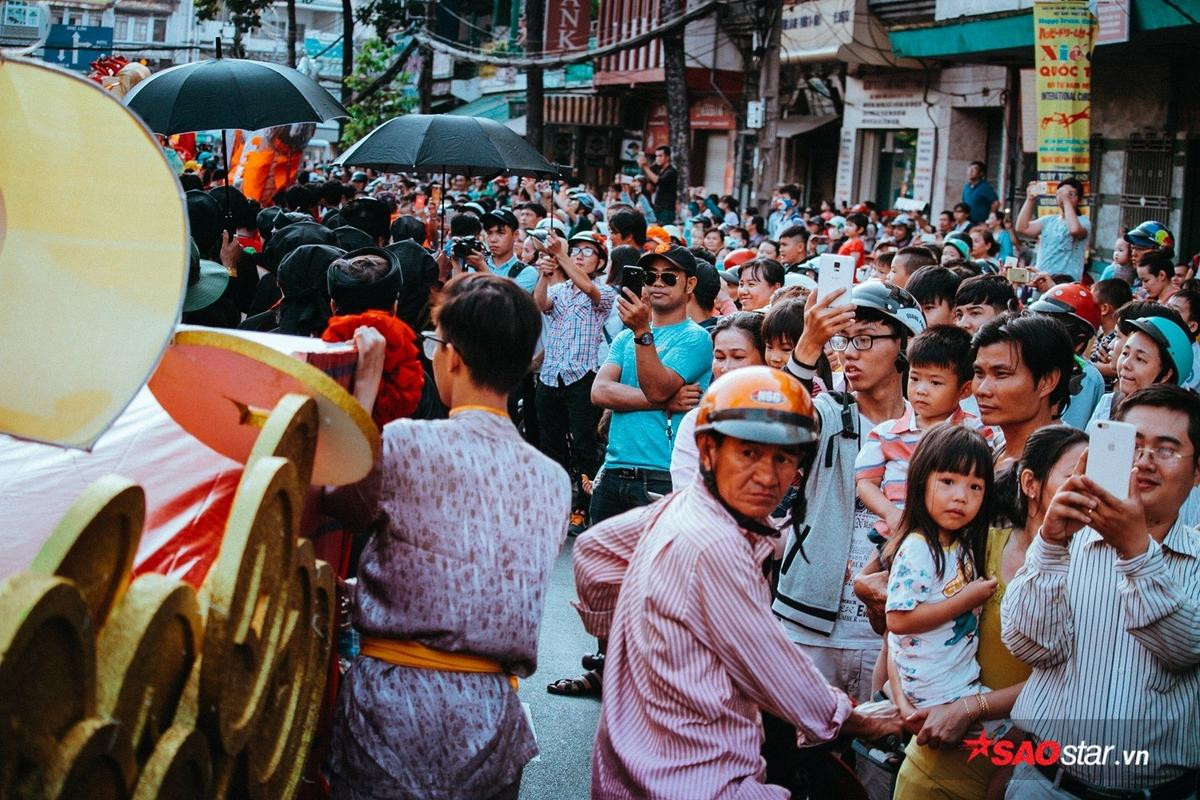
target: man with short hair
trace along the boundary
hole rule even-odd
[[[600,368],[592,388],[592,403],[613,411],[605,462],[591,499],[590,516],[593,524],[672,491],[669,468],[674,435],[686,411],[695,406],[711,375],[712,342],[706,331],[687,317],[687,304],[696,287],[696,258],[684,247],[660,245],[637,262],[645,271],[645,288],[641,298],[624,289],[617,301],[620,316],[627,329],[613,340],[606,363]]]
[[[952,216],[953,214],[951,233],[966,233],[970,228],[972,224],[970,217],[970,207],[965,203],[960,202],[953,207]]]
[[[473,251],[466,259],[466,263],[478,271],[487,270],[495,274],[514,280],[523,288],[532,293],[538,283],[539,271],[535,268],[521,262],[515,253],[515,236],[520,225],[515,215],[509,209],[499,209],[483,215],[480,221],[486,236],[486,242],[489,253],[485,258],[482,253]]]
[[[962,281],[956,292],[953,304],[954,323],[973,334],[988,322],[1008,311],[1017,309],[1016,294],[1011,284],[1002,276],[994,275],[977,275]]]
[[[644,154],[639,155],[640,164],[645,177],[655,185],[652,204],[656,220],[661,224],[671,224],[675,222],[678,187],[678,172],[672,164],[670,147],[662,145],[655,149],[654,155],[655,159],[653,166],[646,161]]]
[[[535,228],[547,214],[545,207],[540,203],[531,201],[519,204],[514,208],[515,215],[520,223],[520,228],[527,231]]]
[[[854,469],[860,441],[876,424],[902,416],[906,407],[902,390],[907,363],[904,355],[909,338],[925,329],[924,319],[915,299],[901,288],[870,280],[854,287],[847,305],[830,305],[838,296],[820,297],[805,310],[804,328],[785,368],[810,386],[826,344],[840,353],[848,386],[845,392],[821,392],[813,402],[819,422],[819,446],[805,483],[807,511],[802,529],[787,532],[773,609],[791,640],[801,646],[827,681],[860,702],[870,698],[872,674],[883,640],[871,627],[864,605],[854,594],[853,578],[876,553],[870,538],[877,518],[864,507],[855,492]]]
[[[1014,226],[1017,233],[1029,237],[1039,237],[1035,264],[1039,272],[1051,275],[1062,274],[1069,275],[1075,281],[1081,280],[1084,271],[1088,236],[1090,232],[1090,220],[1077,212],[1083,193],[1083,186],[1075,177],[1060,181],[1056,194],[1059,214],[1032,219],[1040,189],[1039,181],[1033,181],[1028,185],[1026,198],[1019,212]]]
[[[779,261],[785,268],[785,272],[793,272],[798,271],[799,266],[807,261],[806,249],[809,237],[807,229],[801,224],[795,224],[783,229],[779,235]]]
[[[1000,199],[986,178],[986,165],[981,161],[976,160],[969,163],[967,170],[967,182],[963,185],[961,201],[968,207],[969,223],[974,224],[981,224],[985,223],[990,212],[1000,207]]]
[[[905,287],[921,305],[928,327],[943,324],[955,324],[954,308],[955,296],[961,282],[960,277],[949,269],[938,265],[927,265],[911,273]]]
[[[390,213],[386,205],[379,200],[364,197],[352,200],[339,211],[338,216],[342,225],[353,227],[367,234],[380,247],[386,245],[390,238]]]
[[[1102,745],[1105,756],[1036,766],[1018,762],[1006,795],[1019,800],[1079,797],[1195,798],[1200,764],[1200,533],[1188,526],[1179,511],[1200,478],[1200,399],[1177,386],[1155,385],[1131,393],[1118,407],[1115,418],[1136,428],[1134,469],[1128,480],[1127,499],[1113,495],[1083,473],[1090,459],[1105,457],[1098,449],[1081,456],[1072,474],[1051,499],[1047,513],[1001,603],[1002,638],[1009,651],[1034,668],[1012,709],[1012,717],[1034,740]],[[1148,760],[1121,758],[1110,753],[1146,753]]]
[[[1029,435],[1038,429],[1054,423],[1057,415],[1068,400],[1074,361],[1070,337],[1060,323],[1039,315],[1009,313],[992,320],[979,329],[972,341],[974,368],[973,395],[977,403],[978,414],[985,425],[999,427],[1004,435],[1005,449],[996,454],[996,467],[1018,462],[1021,457]]]
[[[327,511],[354,530],[371,530],[359,561],[353,614],[362,649],[343,679],[334,718],[329,762],[334,796],[341,798],[484,798],[517,800],[524,765],[537,754],[537,744],[515,689],[515,676],[528,677],[536,669],[538,636],[550,573],[566,533],[570,488],[562,468],[524,442],[504,411],[506,397],[528,371],[541,328],[541,317],[530,295],[507,280],[486,273],[459,276],[444,286],[435,315],[436,330],[423,334],[441,400],[450,408],[450,419],[433,421],[397,420],[383,427],[380,461],[365,480],[328,495]],[[496,490],[497,481],[514,480],[521,480],[520,492]]]
[[[917,245],[910,245],[899,249],[891,262],[891,271],[887,278],[887,282],[905,289],[911,275],[919,269],[926,266],[935,265],[937,260],[933,253],[928,248]]]
[[[645,219],[643,215],[633,210],[620,210],[610,216],[608,220],[609,234],[609,244],[611,248],[627,245],[631,245],[643,250],[647,240],[646,234],[647,228]]]
[[[687,304],[687,313],[689,318],[706,330],[710,330],[717,322],[719,318],[715,315],[715,303],[721,289],[721,278],[715,267],[703,259],[697,258],[697,281],[695,289]]]

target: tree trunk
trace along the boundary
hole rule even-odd
[[[779,117],[779,94],[781,27],[781,3],[768,0],[770,24],[766,51],[764,56],[760,80],[760,98],[763,102],[763,127],[758,130],[758,166],[752,201],[754,206],[763,206],[770,197],[774,186],[778,181],[778,152],[777,125]]]
[[[531,67],[526,70],[527,84],[526,136],[527,142],[540,152],[543,150],[544,140],[543,116],[544,112],[543,69],[539,67]],[[544,0],[525,0],[526,50],[530,58],[541,55],[543,48],[545,13]]]
[[[663,37],[664,66],[669,138],[672,162],[678,173],[678,200],[686,204],[689,193],[690,179],[689,159],[690,143],[690,112],[685,68],[684,31],[683,26]],[[683,5],[681,0],[660,0],[660,21],[667,21],[683,14]]]
[[[354,37],[354,9],[352,0],[342,0],[342,45],[343,49],[342,66],[342,75],[343,79],[341,91],[341,98],[343,103],[348,102],[351,96],[351,90],[346,79],[353,73]]]
[[[294,69],[296,67],[297,59],[296,49],[297,43],[296,20],[296,5],[295,0],[287,0],[287,27],[288,65]]]
[[[428,47],[420,47],[420,74],[418,78],[419,113],[428,114],[432,113],[433,51]]]

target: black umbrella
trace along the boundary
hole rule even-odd
[[[287,66],[250,60],[218,58],[176,66],[155,74],[135,86],[125,99],[126,106],[139,115],[151,130],[161,134],[169,134],[214,129],[237,129],[254,130],[300,122],[322,122],[348,115],[342,105],[313,79]]]
[[[273,63],[221,58],[221,39],[216,38],[216,58],[172,67],[152,75],[135,86],[124,98],[125,105],[140,117],[153,132],[166,135],[219,128],[222,132],[222,150],[226,171],[226,187],[230,185],[231,164],[226,135],[226,129],[254,130],[302,122],[321,122],[349,116],[345,108],[314,80],[292,68]],[[234,231],[227,190],[226,227],[231,235]]]
[[[460,115],[432,115],[412,114],[387,120],[344,152],[334,163],[346,166],[368,167],[388,172],[407,171],[436,171],[442,174],[444,198],[446,173],[449,169],[471,174],[492,175],[502,173],[557,177],[562,171],[513,131],[494,120]],[[443,221],[440,231],[444,229],[444,200],[437,210]]]
[[[502,124],[490,119],[455,115],[429,115],[413,114],[388,120],[343,153],[335,162],[345,166],[369,167],[389,172],[422,170],[444,172],[451,169],[474,174],[493,174],[504,173],[539,176],[557,176],[560,170],[517,134]]]

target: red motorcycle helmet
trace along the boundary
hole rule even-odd
[[[1067,315],[1087,325],[1094,331],[1101,326],[1101,311],[1091,291],[1080,283],[1057,284],[1037,301],[1029,305],[1029,310],[1040,313]]]

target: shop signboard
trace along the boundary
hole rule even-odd
[[[1036,73],[1035,96],[1037,131],[1037,168],[1039,180],[1049,182],[1051,192],[1057,182],[1067,177],[1077,177],[1086,184],[1090,171],[1091,56],[1094,26],[1088,0],[1056,0],[1047,3],[1040,0],[1034,4],[1034,65]],[[1050,194],[1039,201],[1039,214],[1055,213],[1056,199]]]

